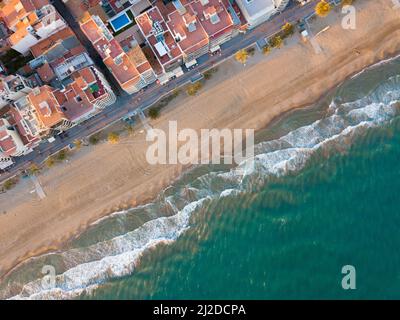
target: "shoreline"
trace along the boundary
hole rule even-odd
[[[288,115],[289,113],[305,108],[311,108],[319,101],[323,99],[339,86],[345,81],[352,78],[356,77],[367,69],[381,63],[385,60],[389,60],[387,62],[399,55],[400,49],[400,45],[396,46],[394,43],[396,42],[395,36],[394,39],[388,39],[387,43],[393,41],[393,45],[387,54],[388,48],[382,52],[378,52],[375,54],[373,54],[373,62],[369,64],[363,66],[359,68],[353,66],[353,71],[349,74],[344,75],[343,78],[335,79],[335,78],[328,84],[332,84],[331,87],[327,88],[323,91],[319,90],[314,90],[315,92],[310,92],[314,95],[310,98],[313,102],[307,101],[307,97],[302,97],[304,101],[302,104],[296,104],[295,98],[289,94],[289,96],[285,98],[285,97],[277,104],[284,104],[288,105],[295,104],[294,106],[284,108],[274,107],[280,109],[274,113],[264,116],[262,120],[254,119],[254,117],[248,116],[244,120],[248,123],[258,124],[258,128],[255,128],[257,132],[264,129],[280,119],[281,118]],[[104,219],[111,215],[115,212],[124,210],[123,208],[129,204],[124,199],[123,201],[119,201],[119,205],[111,204],[107,206],[109,207],[118,208],[115,210],[103,210],[99,213],[92,215],[88,214],[88,218],[76,228],[69,228],[69,232],[65,232],[62,236],[57,239],[54,239],[46,245],[41,246],[36,248],[36,250],[29,250],[25,251],[25,254],[21,255],[10,263],[8,260],[5,264],[6,259],[7,261],[5,254],[0,254],[0,265],[4,265],[0,269],[0,279],[2,280],[13,271],[17,268],[38,256],[42,256],[42,255],[60,251],[64,248],[72,241],[78,237],[89,228],[93,224],[100,219]],[[138,196],[134,198],[135,206],[143,205],[155,199],[160,192],[160,189],[163,190],[167,189],[169,186],[175,183],[179,180],[183,173],[189,171],[181,166],[178,166],[174,168],[170,168],[159,170],[165,175],[163,181],[161,181],[161,184],[153,185],[148,192],[144,196],[142,193],[141,197]],[[270,59],[262,57],[261,62],[257,62],[251,66],[251,56],[249,59],[250,68],[254,68],[256,65],[260,64],[267,65],[266,70],[268,70],[268,65],[271,59],[275,60],[275,65],[278,60],[290,60],[290,56],[287,51],[294,51],[299,48],[304,50],[304,45],[298,43],[291,46],[285,47],[282,49],[278,50],[272,54]],[[160,125],[164,125],[170,117],[171,113],[173,117],[175,112],[176,113],[182,109],[186,108],[185,103],[173,103],[173,106],[168,106],[163,112],[161,118],[151,123],[156,127]],[[224,123],[228,123],[232,127],[237,127],[238,121],[235,117],[235,113],[232,113],[229,118],[219,122],[223,128]],[[211,88],[205,88],[203,92],[202,90],[198,95],[192,99],[183,99],[186,100],[197,100],[197,104],[202,96],[212,95]],[[389,0],[379,0],[374,4],[371,2],[363,3],[359,6],[368,6],[372,7],[377,6]],[[46,173],[47,178],[49,182],[50,180],[49,176],[55,175],[53,167],[53,169]],[[236,77],[242,73],[247,73],[251,71],[247,69],[245,70],[240,70],[238,74],[235,71]],[[27,201],[22,208],[29,208],[29,201]],[[224,80],[224,81],[229,83],[235,81],[229,78]],[[111,149],[111,146],[98,146],[102,149],[106,148]],[[311,77],[313,81],[320,81],[320,79],[315,77]],[[63,177],[61,172],[57,178],[57,179],[62,180]],[[337,35],[335,35],[327,32],[331,39]],[[95,150],[90,150],[89,153],[96,153],[96,148],[98,147],[94,147]],[[373,15],[373,9],[369,8],[366,10],[371,10],[370,15]],[[0,225],[4,227],[3,221],[0,219]],[[9,248],[12,248],[13,241],[12,240],[10,245],[9,243]],[[229,60],[228,66],[229,68],[229,64],[236,63]],[[213,109],[215,115],[219,116],[219,112],[215,112]],[[169,170],[168,174],[165,174],[164,170]],[[378,41],[378,46],[384,42],[382,39],[382,43]],[[221,107],[221,112],[222,114],[225,110]],[[206,124],[208,119],[206,119],[202,121]],[[396,35],[400,40],[400,33]],[[347,63],[343,67],[350,67]],[[314,96],[318,95],[319,92],[319,97],[315,99]],[[51,184],[47,183],[47,187],[51,187]],[[206,108],[201,102],[200,106]],[[366,51],[370,53],[369,49],[368,47]],[[260,99],[255,99],[257,101],[252,103],[256,103]],[[275,88],[278,92],[280,88]],[[281,96],[277,92],[278,98]],[[237,103],[243,102],[241,99]],[[140,162],[136,169],[140,167]],[[119,200],[122,200],[123,196],[121,196]],[[192,102],[192,106],[194,109],[193,104],[196,102]],[[75,158],[71,161],[77,161]],[[400,29],[396,29],[397,33]],[[329,72],[325,70],[325,74]],[[211,127],[214,123],[210,123]],[[10,215],[8,211],[6,215]],[[361,55],[356,57],[361,58]],[[226,67],[225,62],[223,67]],[[193,115],[191,115],[192,119],[193,122]],[[75,197],[72,194],[71,198]],[[80,210],[85,210],[85,207]],[[261,121],[264,125],[260,124]],[[107,155],[107,152],[103,153]],[[128,193],[133,193],[134,191],[130,192]],[[245,111],[250,112],[246,109]],[[143,175],[146,176],[145,172]],[[387,12],[388,16],[390,14]],[[325,77],[330,77],[329,75]],[[228,106],[228,108],[233,106]],[[2,199],[0,197],[0,202]],[[61,223],[63,222],[61,218]],[[321,46],[324,47],[324,44]],[[377,37],[375,34],[375,38]],[[188,121],[190,122],[190,118]],[[75,182],[80,180],[76,180]],[[151,180],[149,183],[151,184]],[[161,188],[161,186],[165,186]],[[396,25],[400,26],[399,24]]]
[[[86,225],[82,225],[82,229],[70,236],[65,240],[60,240],[54,243],[54,247],[39,248],[36,253],[29,255],[25,258],[21,258],[21,261],[16,264],[12,268],[2,275],[0,275],[0,282],[18,268],[31,261],[36,258],[50,254],[57,253],[61,253],[67,244],[77,239],[78,238],[91,227],[104,220],[109,218],[118,213],[123,213],[125,209],[111,212],[105,214],[93,221],[88,221]],[[313,109],[319,102],[323,100],[345,82],[358,76],[369,69],[389,62],[397,58],[400,58],[400,51],[392,56],[368,66],[362,70],[355,73],[345,79],[340,83],[321,95],[315,102],[294,108],[286,111],[276,116],[267,124],[265,128],[261,128],[256,131],[255,134],[266,129],[282,119],[299,110]],[[159,192],[162,193],[182,178],[182,175],[189,173],[194,168],[192,167],[181,172],[167,187]],[[144,200],[143,203],[138,203],[137,207],[128,208],[127,210],[137,208],[145,205],[155,200],[158,196],[149,196],[149,200]]]

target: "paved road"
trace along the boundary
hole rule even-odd
[[[120,93],[117,102],[113,105],[106,108],[100,113],[94,116],[82,124],[76,126],[68,130],[68,137],[61,139],[58,135],[53,143],[43,142],[34,151],[27,155],[15,159],[16,163],[6,172],[0,175],[0,182],[4,181],[10,177],[20,172],[29,168],[32,163],[40,164],[50,155],[66,147],[76,139],[86,137],[115,122],[136,109],[140,108],[144,110],[156,102],[163,96],[174,89],[186,83],[195,76],[222,62],[233,55],[240,49],[245,48],[253,44],[258,40],[264,37],[268,37],[278,32],[283,24],[287,22],[294,23],[304,18],[313,12],[316,0],[314,0],[304,6],[298,6],[289,8],[269,21],[261,25],[256,28],[238,36],[225,43],[221,47],[222,51],[221,55],[216,55],[212,56],[206,55],[197,60],[202,62],[197,66],[180,77],[170,81],[165,85],[162,86],[154,84],[146,88],[143,92],[130,96],[121,93],[121,89],[118,89]],[[72,26],[77,35],[87,49],[94,60],[100,67],[102,63],[101,59],[96,58],[96,53],[90,42],[87,41],[81,31],[76,29],[77,24],[73,19],[71,13],[68,16],[66,7],[59,7],[60,0],[54,0],[53,2],[57,9],[62,9],[62,15]],[[101,68],[107,77],[115,80],[109,73],[108,69],[103,64],[103,68]]]

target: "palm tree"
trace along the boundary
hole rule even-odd
[[[326,17],[329,13],[331,11],[331,7],[330,2],[329,4],[326,0],[322,0],[316,5],[315,10],[316,14],[321,17]]]
[[[283,39],[279,36],[276,36],[274,37],[269,41],[271,46],[274,48],[281,48],[283,43]]]
[[[76,148],[77,149],[79,150],[80,149],[82,145],[82,141],[79,139],[75,139],[77,140],[73,140],[75,141],[73,142]]]
[[[40,169],[37,164],[33,163],[32,163],[28,170],[29,175],[35,175],[39,173],[40,171]]]
[[[283,28],[281,28],[285,36],[289,36],[289,35],[293,34],[294,30],[294,26],[291,23],[287,22],[286,24],[281,27]]]
[[[160,113],[160,112],[159,108],[155,107],[151,107],[149,110],[148,114],[151,119],[155,119],[159,117]]]
[[[89,143],[93,145],[96,145],[100,140],[98,136],[98,135],[95,134],[95,135],[90,136],[89,139]]]
[[[4,182],[3,186],[5,190],[9,190],[13,188],[16,184],[16,180],[12,178]]]
[[[237,52],[236,51],[235,58],[238,62],[241,62],[244,66],[247,60],[249,55],[247,51],[248,50],[242,49]]]
[[[108,141],[113,144],[114,144],[118,143],[119,139],[119,134],[115,132],[110,132],[112,133],[109,133],[108,137]]]
[[[202,83],[198,81],[199,82],[196,82],[192,84],[190,84],[187,88],[187,94],[191,96],[197,95],[196,94],[202,87]]]
[[[65,149],[61,150],[56,154],[56,160],[60,161],[64,161],[67,157],[67,150]]]
[[[50,168],[55,164],[55,161],[53,157],[51,156],[49,157],[45,160],[45,162],[47,167]]]
[[[268,46],[263,47],[262,52],[264,53],[262,54],[268,55],[271,51],[271,47],[267,45]]]

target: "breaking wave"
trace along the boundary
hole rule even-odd
[[[190,227],[190,219],[193,214],[203,208],[212,201],[228,197],[233,197],[243,192],[253,191],[269,178],[282,176],[301,170],[316,151],[343,150],[351,145],[353,138],[363,133],[369,128],[386,124],[397,115],[397,104],[400,100],[400,76],[394,76],[381,84],[366,96],[358,100],[344,103],[333,100],[323,118],[308,125],[300,127],[277,139],[260,143],[255,146],[255,156],[229,171],[211,172],[201,175],[189,183],[179,187],[172,195],[159,199],[163,206],[169,207],[167,215],[147,221],[133,230],[82,248],[71,249],[61,253],[53,253],[63,263],[64,272],[57,275],[55,285],[50,289],[45,289],[42,284],[42,279],[37,279],[20,286],[11,286],[8,297],[12,299],[63,299],[76,297],[83,293],[89,293],[107,280],[133,273],[144,253],[162,243],[171,244]],[[129,209],[112,215],[109,219],[132,214]],[[102,223],[107,223],[107,219],[100,219],[93,228]],[[251,164],[254,170],[245,170]],[[142,207],[148,208],[150,204]]]

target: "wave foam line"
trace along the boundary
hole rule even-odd
[[[42,284],[41,278],[24,285],[21,293],[9,299],[69,299],[78,296],[84,292],[88,292],[107,280],[114,277],[120,277],[132,273],[144,252],[149,249],[161,243],[169,244],[178,238],[188,227],[191,214],[210,198],[204,198],[191,203],[186,206],[174,216],[166,217],[161,217],[147,222],[137,229],[126,234],[102,243],[98,243],[83,250],[84,251],[98,251],[100,248],[103,253],[111,254],[105,256],[101,259],[79,264],[69,269],[62,274],[56,276],[56,284],[54,288],[46,289]],[[73,260],[77,256],[82,255],[81,250],[71,250],[64,253],[63,256]],[[116,249],[116,252],[109,252],[111,248]],[[102,247],[109,248],[105,251]]]
[[[348,144],[348,137],[357,134],[361,129],[377,126],[386,123],[396,115],[395,105],[400,99],[400,76],[389,79],[364,98],[351,102],[340,104],[332,102],[330,108],[334,113],[310,124],[294,130],[278,139],[259,143],[256,147],[257,153],[254,158],[241,163],[238,167],[223,173],[211,172],[196,179],[196,195],[202,198],[188,204],[174,216],[162,217],[147,222],[137,229],[107,241],[100,242],[88,247],[69,250],[60,254],[68,267],[67,271],[57,276],[56,287],[49,290],[43,289],[40,279],[31,282],[25,285],[20,293],[11,299],[47,299],[70,298],[77,296],[83,292],[89,292],[100,284],[111,278],[123,276],[133,272],[144,251],[163,243],[170,243],[174,241],[189,228],[189,219],[192,213],[208,199],[222,198],[237,194],[248,189],[247,180],[243,179],[243,172],[250,178],[265,179],[272,175],[279,176],[302,169],[314,152],[331,144],[338,145]],[[252,160],[256,168],[250,172],[241,170]],[[214,190],[213,186],[222,182],[223,190]],[[171,207],[176,209],[173,203],[169,203]]]

